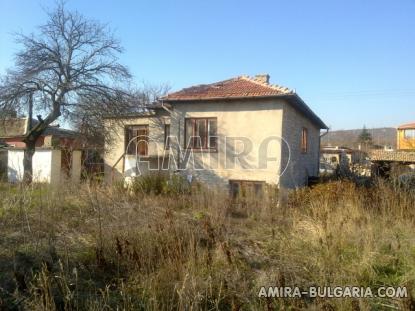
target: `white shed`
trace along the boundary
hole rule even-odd
[[[81,151],[77,150],[68,152],[64,150],[48,148],[37,148],[33,156],[33,181],[38,182],[56,184],[63,180],[67,180],[69,179],[74,182],[79,182],[81,174]],[[8,150],[7,171],[8,181],[15,183],[23,180],[23,166],[24,150],[15,148]]]

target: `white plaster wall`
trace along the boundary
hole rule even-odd
[[[9,150],[8,153],[8,161],[7,165],[8,167],[7,169],[8,181],[14,183],[21,181],[23,177],[23,163],[24,151],[22,150]]]
[[[52,155],[54,150],[37,150],[34,155],[33,158],[33,180],[36,182],[51,182],[51,173]]]
[[[143,174],[147,173],[150,169],[148,162],[135,156],[136,155],[127,155],[125,156],[124,169],[124,173],[125,177],[136,177]]]
[[[105,125],[111,133],[111,137],[110,144],[106,144],[106,151],[104,155],[105,171],[105,178],[106,182],[111,183],[112,179],[118,180],[124,177],[124,172],[131,172],[131,168],[135,167],[135,156],[131,157],[127,156],[124,163],[123,159],[116,163],[125,151],[125,127],[135,125],[148,125],[149,129],[149,135],[148,156],[157,158],[156,157],[164,153],[164,124],[170,124],[170,118],[165,110],[160,110],[154,116],[150,116],[120,119],[110,119],[106,120]],[[115,165],[114,170],[111,168]],[[129,175],[130,173],[125,174]]]
[[[52,164],[52,153],[56,150],[36,150],[33,156],[33,181],[38,182],[51,182]],[[22,181],[24,171],[23,166],[24,150],[8,150],[8,178],[9,182],[17,182]]]
[[[282,112],[283,102],[275,99],[263,99],[265,100],[221,101],[191,102],[173,103],[173,113],[171,119],[171,135],[176,135],[180,142],[180,147],[184,149],[184,130],[185,118],[212,117],[217,117],[218,153],[193,153],[195,163],[202,164],[205,169],[190,169],[182,172],[211,185],[228,185],[229,180],[240,180],[263,181],[272,184],[278,184],[281,160],[281,141],[269,143],[268,156],[276,161],[269,161],[266,168],[258,168],[261,144],[269,137],[282,137]],[[226,154],[239,153],[238,143],[228,139],[230,137],[246,137],[252,142],[252,148],[248,155],[244,158],[244,162],[235,162],[235,166],[230,163]]]
[[[164,144],[164,123],[171,123],[170,135],[177,137],[178,141],[171,141],[173,160],[177,165],[179,145],[184,153],[184,134],[185,118],[217,117],[218,153],[193,153],[193,161],[197,164],[202,164],[205,169],[197,170],[191,169],[181,171],[186,175],[191,175],[196,179],[212,185],[227,185],[230,179],[240,180],[263,181],[272,184],[278,184],[285,188],[296,188],[306,184],[308,176],[317,176],[319,165],[319,141],[320,129],[306,117],[295,109],[287,101],[276,99],[257,100],[189,102],[173,103],[171,117],[156,115],[152,117],[132,118],[120,121],[107,120],[106,126],[113,129],[115,136],[105,155],[105,165],[106,180],[111,181],[112,177],[135,176],[135,157],[126,157],[125,161],[119,161],[112,175],[111,168],[124,152],[124,125],[131,125],[148,124],[150,140],[149,151],[150,156],[162,155],[164,151],[156,148],[153,142],[158,142],[161,149]],[[245,159],[246,163],[238,163],[230,170],[225,156],[226,151],[233,148],[224,137],[248,137],[252,143],[252,151]],[[268,157],[277,159],[269,161],[266,169],[258,169],[258,157],[261,144],[268,137],[279,137],[285,139],[290,147],[291,154],[288,153],[284,141],[278,143],[274,142],[269,144]],[[308,128],[309,138],[309,149],[307,154],[302,154],[300,149],[301,133],[303,127]],[[287,167],[288,158],[291,158]],[[280,177],[283,170],[284,174]]]

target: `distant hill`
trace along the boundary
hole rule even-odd
[[[322,137],[321,146],[342,146],[352,148],[358,148],[358,142],[357,144],[358,137],[362,131],[362,129],[354,129],[350,130],[345,130],[331,131],[326,135]],[[396,148],[397,140],[397,130],[394,128],[376,128],[374,129],[368,129],[372,136],[374,144],[382,146],[391,146],[392,148]]]

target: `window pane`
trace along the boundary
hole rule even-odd
[[[136,126],[129,126],[125,128],[125,148],[127,148],[126,153],[129,155],[147,155],[148,139],[148,125],[138,125]]]
[[[264,191],[263,184],[264,183],[255,183],[254,189],[255,193],[256,196],[260,197],[262,196]]]
[[[239,196],[240,192],[240,186],[238,182],[232,181],[230,183],[230,193],[232,198],[235,199]]]
[[[164,148],[166,149],[170,149],[170,126],[169,124],[165,124],[164,141]]]
[[[133,130],[131,127],[127,127],[125,130],[125,148],[127,148],[126,152],[128,155],[132,155],[135,154],[136,147],[136,143],[135,140],[131,141],[134,136],[133,134]]]
[[[217,146],[217,120],[215,119],[209,119],[208,122],[208,136],[209,134],[208,148],[216,148]]]
[[[194,120],[194,124],[193,145],[194,148],[200,148],[200,142],[199,129],[199,125],[197,121],[198,120]]]
[[[415,130],[413,129],[408,129],[410,130],[405,130],[404,133],[405,139],[414,139],[415,137]]]
[[[196,118],[192,119],[185,119],[185,143],[187,147],[198,149],[215,148],[217,147],[217,123],[216,119],[212,118]]]
[[[301,151],[304,153],[308,152],[307,151],[308,143],[307,139],[308,141],[308,132],[306,128],[304,128],[302,129],[301,146]]]
[[[186,119],[185,128],[185,148],[189,148],[188,147],[192,148],[193,146],[192,142],[191,144],[191,139],[193,135],[193,120],[191,119]]]
[[[202,148],[206,147],[207,140],[207,136],[206,119],[196,119],[195,138],[195,148]]]

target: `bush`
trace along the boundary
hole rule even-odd
[[[410,173],[406,173],[399,176],[398,179],[400,186],[407,189],[415,189],[415,173],[411,172]]]
[[[137,177],[133,180],[130,186],[131,191],[135,194],[158,195],[182,195],[190,193],[191,188],[188,182],[180,175],[169,175],[165,173],[156,172],[158,173],[149,174]]]

